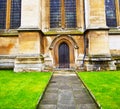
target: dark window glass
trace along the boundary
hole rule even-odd
[[[61,8],[60,0],[50,0],[50,27],[53,28],[57,28],[61,26],[61,17],[60,12],[61,14],[61,10],[60,6]]]
[[[5,29],[6,21],[6,0],[0,0],[0,29]]]
[[[10,24],[11,22],[10,27],[11,29],[15,29],[19,27],[20,26],[21,18],[21,0],[12,0],[11,9],[11,20]]]
[[[119,12],[120,10],[120,0],[119,1]]]
[[[116,19],[116,15],[115,2],[114,0],[105,0],[106,10],[106,18],[107,26],[112,27],[116,27],[117,25]]]
[[[76,0],[65,0],[65,19],[66,27],[69,28],[75,28],[76,26]]]

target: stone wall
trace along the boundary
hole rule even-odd
[[[43,70],[43,59],[41,53],[42,55],[43,49],[43,44],[41,32],[37,30],[38,31],[34,30],[30,31],[32,30],[27,31],[29,30],[25,31],[27,30],[19,30],[19,51],[18,55],[15,60],[14,71],[17,72],[21,72],[28,71],[26,72],[35,71],[39,71]]]
[[[109,57],[110,56],[109,43],[108,30],[92,30],[88,32],[89,46],[88,55],[91,56],[108,56]]]
[[[85,12],[86,24],[87,28],[95,28],[102,27],[106,27],[106,22],[105,13],[105,9],[104,0],[97,0],[99,1],[95,0],[85,0]]]
[[[4,36],[0,37],[0,55],[17,55],[18,51],[18,44],[19,46],[18,40],[18,36],[9,36],[5,37],[7,36]]]
[[[49,66],[53,65],[51,66],[57,67],[59,66],[58,57],[59,57],[58,52],[59,47],[60,43],[64,42],[68,44],[70,51],[70,65],[71,67],[75,67],[80,64],[80,63],[83,59],[84,51],[84,39],[83,35],[70,35],[72,36],[64,35],[59,35],[61,36],[54,35],[56,36],[52,35],[54,36],[46,36],[42,39],[44,39],[44,55],[46,58],[45,57],[46,63]]]
[[[116,55],[120,55],[120,35],[109,35],[109,44],[111,55],[114,55],[112,56]]]
[[[103,69],[109,70],[107,69],[114,70],[115,68],[115,64],[118,63],[119,65],[120,48],[119,44],[120,40],[120,33],[110,34],[107,25],[106,27],[105,9],[104,0],[76,0],[76,28],[72,29],[62,28],[66,25],[63,25],[59,28],[50,29],[50,0],[22,0],[21,21],[21,25],[17,32],[10,34],[12,33],[8,32],[12,30],[5,30],[2,34],[0,31],[0,68],[14,68],[14,72],[25,71],[40,71],[44,69],[44,67],[55,68],[59,66],[59,61],[58,50],[60,43],[65,42],[69,46],[70,52],[70,66],[76,69],[81,67],[84,63],[86,65],[86,69],[91,70],[99,70]],[[117,7],[117,14],[119,14],[118,9],[120,7]],[[60,24],[65,24],[64,20]],[[117,20],[119,19],[117,16]],[[119,26],[119,21],[118,24]]]
[[[19,43],[17,33],[16,35],[12,35],[8,33],[3,34],[2,32],[0,35],[0,69],[13,69],[14,67],[14,62],[16,57],[18,53],[18,49]]]
[[[19,35],[19,54],[27,54],[25,55],[29,54],[27,55],[34,54],[40,54],[40,36],[39,32],[28,32],[24,31],[26,32],[20,32]]]
[[[112,60],[113,59],[115,64],[116,64],[117,69],[120,69],[120,36],[118,33],[117,35],[113,34],[114,35],[109,35],[109,40],[110,52],[112,56]]]

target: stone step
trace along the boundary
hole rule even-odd
[[[24,61],[26,60],[22,61],[15,60],[15,64],[31,64],[29,63],[34,64],[39,64],[43,62],[39,60],[34,61],[36,60],[28,60]]]
[[[10,69],[14,68],[14,63],[16,56],[2,55],[0,55],[0,69]]]
[[[18,63],[20,64],[15,64],[15,67],[20,68],[39,68],[43,65],[41,63],[37,63],[33,64],[30,63],[26,64]]]
[[[6,62],[2,63],[1,61],[0,65],[0,69],[13,69],[14,67],[14,62],[9,63],[9,62],[4,63]]]
[[[40,68],[32,68],[28,67],[30,68],[20,67],[15,67],[14,70],[14,72],[32,72],[30,71],[35,72],[41,72],[43,70]]]

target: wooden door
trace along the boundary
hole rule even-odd
[[[59,68],[69,68],[70,61],[69,56],[69,46],[64,42],[60,44],[58,52],[59,51],[58,55],[59,53]]]

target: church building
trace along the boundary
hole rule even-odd
[[[97,70],[115,70],[120,69],[120,0],[0,0],[0,69],[12,69],[16,72],[31,71],[38,71],[60,69],[73,69],[90,71]]]

